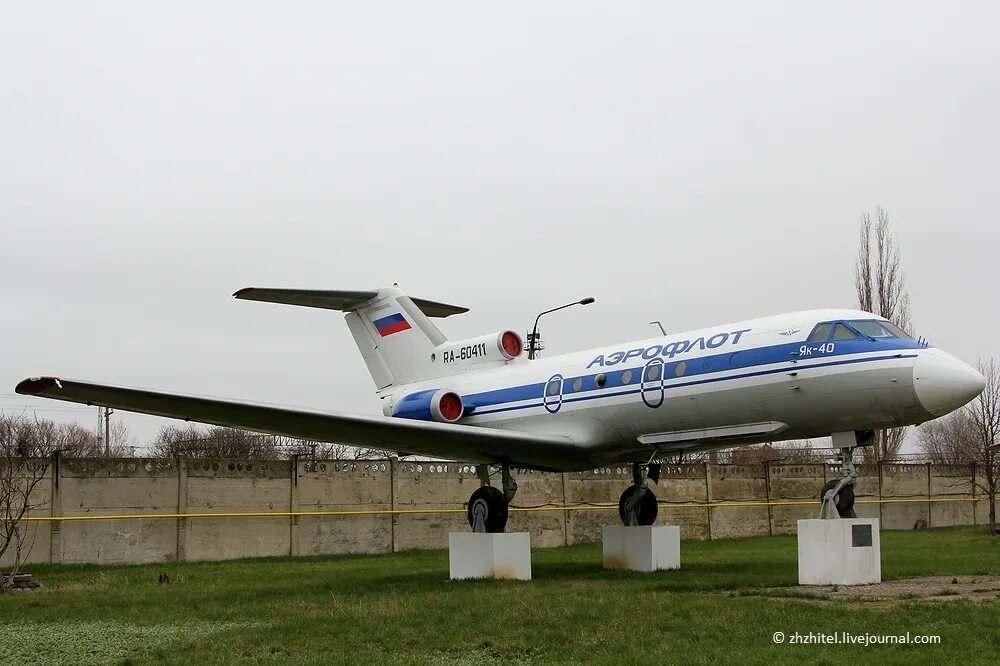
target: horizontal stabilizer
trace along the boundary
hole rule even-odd
[[[377,449],[478,463],[511,463],[535,469],[577,471],[593,466],[585,457],[587,450],[568,437],[380,416],[367,416],[315,411],[157,392],[147,390],[103,385],[50,377],[35,377],[21,381],[15,389],[18,394],[35,396],[249,430],[315,441],[344,443]]]
[[[379,295],[376,290],[358,291],[328,290],[282,289],[247,287],[232,294],[237,299],[279,303],[300,306],[343,311],[354,311]],[[441,318],[468,312],[469,308],[451,305],[418,298],[410,298],[413,302],[426,316]]]

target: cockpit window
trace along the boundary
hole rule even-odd
[[[810,342],[824,342],[828,339],[832,327],[832,323],[824,323],[818,325],[812,332],[807,341]]]
[[[890,331],[885,328],[883,324],[877,321],[852,321],[851,325],[864,335],[875,339],[892,337],[893,335]]]
[[[840,341],[852,339],[856,339],[859,335],[843,324],[838,322],[834,331],[833,338],[834,341]]]
[[[909,336],[896,326],[888,321],[882,321],[865,320],[850,322],[852,326],[866,336],[876,339],[894,337],[898,337],[904,339],[909,339]]]
[[[900,328],[894,324],[885,320],[884,322],[881,322],[882,326],[886,328],[891,332],[897,337],[903,339],[912,339],[912,337]]]

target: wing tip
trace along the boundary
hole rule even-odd
[[[30,377],[19,382],[15,388],[15,393],[23,395],[38,395],[47,391],[53,388],[61,388],[61,382],[57,377],[51,376],[40,376],[38,377]]]

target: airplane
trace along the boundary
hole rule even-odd
[[[782,440],[831,436],[845,460],[843,479],[829,481],[819,493],[832,517],[853,516],[854,448],[872,443],[875,430],[917,424],[951,413],[983,392],[984,376],[964,362],[866,311],[836,309],[799,311],[542,358],[526,359],[522,337],[510,329],[468,339],[449,341],[432,320],[468,312],[467,308],[411,297],[396,286],[365,291],[244,288],[233,294],[236,299],[342,311],[384,407],[382,417],[311,411],[105,385],[46,376],[25,379],[16,386],[17,393],[318,441],[332,441],[407,454],[474,462],[481,485],[470,497],[466,514],[474,532],[503,532],[517,487],[511,468],[569,472],[630,462],[633,482],[619,498],[619,515],[624,525],[651,525],[659,507],[646,479],[658,483],[662,458],[678,454]],[[490,484],[490,465],[501,467],[501,489]]]

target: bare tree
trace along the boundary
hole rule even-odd
[[[179,455],[195,458],[278,459],[282,457],[282,438],[272,435],[262,435],[243,430],[218,426],[202,426],[191,424],[186,426],[163,426],[150,446],[151,453],[155,456],[166,457],[175,457]]]
[[[786,464],[812,464],[824,462],[828,456],[823,449],[817,449],[812,446],[811,440],[793,441],[770,443],[731,449],[724,454],[723,461],[732,464],[761,464],[767,462],[780,462]]]
[[[665,454],[662,459],[662,463],[670,465],[691,464],[700,464],[706,462],[716,463],[718,451],[714,449],[710,451],[682,451],[671,454]]]
[[[196,424],[191,424],[184,426],[162,426],[155,437],[148,445],[150,456],[164,458],[174,458],[181,454],[190,457],[199,457],[190,453],[197,453],[197,444],[207,436],[207,429],[201,427]]]
[[[315,442],[218,426],[202,426],[190,424],[186,426],[163,426],[150,446],[151,455],[163,457],[175,457],[179,455],[202,458],[283,459],[295,455],[331,460],[348,460],[381,458],[385,456],[383,452],[327,442]]]
[[[12,553],[9,566],[5,569],[0,569],[0,594],[9,591],[24,559],[30,552],[37,530],[37,523],[29,526],[25,518],[33,511],[43,508],[49,502],[48,498],[43,500],[34,492],[49,468],[50,456],[57,448],[56,430],[48,427],[39,427],[40,423],[29,420],[24,415],[14,416],[0,414],[0,558]]]
[[[105,457],[105,447],[101,436],[75,422],[59,423],[38,417],[30,418],[25,411],[17,416],[9,417],[18,423],[19,429],[27,439],[58,442],[58,447],[65,455],[75,457]],[[112,457],[130,457],[134,449],[132,437],[124,423],[116,421],[111,427],[111,437],[112,443],[110,450]]]
[[[50,421],[37,421],[37,427],[53,429],[53,438],[58,439],[60,448],[66,456],[80,457],[103,457],[107,454],[102,437],[76,423],[55,424]],[[111,457],[129,457],[133,455],[134,447],[132,437],[124,423],[120,421],[114,421],[110,427],[111,443],[109,448]]]
[[[929,462],[939,464],[970,464],[979,461],[979,434],[970,409],[962,409],[942,418],[935,419],[921,425],[917,430],[916,444]]]
[[[344,444],[334,443],[317,443],[315,451],[315,458],[321,460],[362,460],[381,459],[387,456],[386,452],[374,449],[356,447]]]
[[[998,466],[1000,466],[1000,450],[998,446],[1000,442],[1000,369],[992,358],[988,362],[980,361],[979,369],[986,381],[984,390],[976,400],[965,408],[971,419],[976,436],[976,463],[983,468],[985,485],[976,481],[977,485],[987,496],[989,515],[989,528],[991,536],[999,534],[996,521],[996,500],[998,485]]]
[[[855,279],[856,293],[860,309],[873,313],[892,322],[905,331],[910,332],[911,328],[910,300],[901,266],[901,254],[890,228],[889,216],[883,208],[877,206],[875,219],[868,213],[862,214],[857,262],[855,268]],[[891,428],[876,432],[874,446],[864,449],[865,460],[870,462],[891,459],[898,453],[906,433],[906,428]]]
[[[119,420],[111,422],[110,429],[110,451],[112,457],[127,457],[133,455],[136,447],[134,439],[125,424]]]

